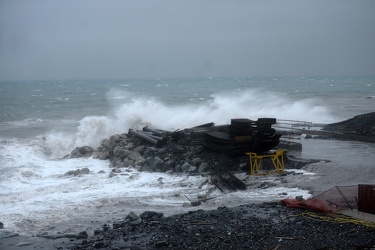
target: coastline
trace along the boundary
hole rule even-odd
[[[154,217],[138,220],[143,214],[134,214],[133,219],[125,218],[131,214],[123,214],[124,221],[109,221],[104,225],[100,225],[96,231],[89,231],[75,232],[71,234],[51,235],[42,235],[38,237],[12,235],[1,238],[0,249],[131,249],[190,249],[223,248],[233,247],[237,249],[247,248],[258,249],[357,249],[369,249],[374,248],[375,244],[373,229],[362,224],[331,222],[320,220],[316,221],[304,216],[305,210],[287,208],[278,204],[252,204],[230,207],[220,207],[216,209],[204,211],[198,206],[194,211],[163,217],[153,215]],[[327,175],[326,179],[330,177],[327,169],[323,169],[318,163],[307,164],[304,168],[314,172],[323,171],[322,175]],[[286,185],[296,186],[305,186],[307,184],[290,182]],[[350,134],[339,139],[347,140],[356,134]],[[324,139],[336,140],[338,138],[329,136]],[[97,223],[92,222],[91,227],[96,227]],[[362,141],[362,135],[357,139]],[[357,181],[353,177],[353,182]]]
[[[375,245],[374,229],[375,224],[367,223],[354,218],[335,214],[327,215],[294,208],[289,208],[276,204],[249,204],[231,208],[221,207],[214,210],[205,211],[201,209],[187,213],[164,217],[155,212],[145,212],[139,215],[129,214],[121,220],[110,222],[99,227],[91,234],[84,231],[78,234],[53,236],[49,237],[36,237],[16,236],[2,239],[0,249],[14,250],[41,249],[128,249],[203,249],[211,248],[224,249],[324,249],[373,249]]]

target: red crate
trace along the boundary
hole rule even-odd
[[[375,214],[375,185],[371,185],[359,184],[358,187],[358,210],[364,212]]]

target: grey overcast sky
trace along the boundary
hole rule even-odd
[[[322,76],[375,75],[375,0],[189,0],[4,0],[0,0],[0,80],[104,79],[152,77],[247,76]]]

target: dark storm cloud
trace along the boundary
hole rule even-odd
[[[67,0],[63,1],[21,0],[1,0],[0,5],[0,79],[79,79],[193,76],[237,76],[324,75],[367,75],[375,73],[375,31],[373,27],[375,23],[375,1],[359,1],[336,0],[330,1],[278,0],[258,1],[223,1],[215,0],[197,1],[183,1],[173,0],[149,1],[143,0],[131,1]]]

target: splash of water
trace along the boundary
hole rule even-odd
[[[278,119],[288,119],[306,121],[312,121],[318,123],[325,123],[334,121],[327,108],[319,105],[319,100],[309,99],[291,100],[272,92],[266,92],[258,90],[248,90],[240,92],[235,92],[230,94],[219,93],[212,96],[206,103],[184,104],[169,106],[153,97],[141,96],[135,96],[128,92],[120,91],[111,91],[106,95],[112,105],[112,111],[106,116],[89,116],[82,119],[79,123],[76,133],[68,136],[55,134],[48,137],[51,141],[56,142],[56,146],[63,152],[78,146],[88,145],[94,147],[99,146],[102,140],[107,138],[114,134],[127,133],[130,128],[135,129],[140,129],[145,126],[172,131],[191,127],[210,122],[220,125],[230,123],[230,119],[237,118],[247,118],[255,120],[261,117],[275,117]]]

